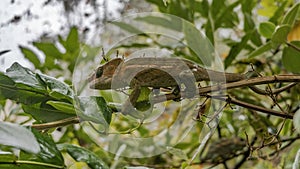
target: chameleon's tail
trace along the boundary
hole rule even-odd
[[[245,79],[246,79],[246,75],[244,74],[233,73],[229,73],[221,72],[213,71],[213,74],[211,71],[213,70],[208,70],[208,74],[210,75],[211,79],[211,81],[217,81],[232,82],[239,81]]]
[[[199,69],[195,75],[196,79],[200,81],[205,80],[205,81],[222,82],[233,82],[242,80],[247,78],[246,74],[230,73],[221,72],[207,69],[200,68],[202,69],[200,71]]]

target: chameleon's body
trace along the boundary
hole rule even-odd
[[[129,100],[123,105],[122,113],[126,114],[134,111],[133,107],[135,107],[136,102],[140,94],[141,87],[151,87],[155,89],[164,88],[168,88],[168,87],[180,89],[181,84],[184,84],[185,88],[185,97],[192,97],[197,94],[197,90],[195,82],[205,81],[224,82],[233,82],[245,79],[244,75],[232,73],[226,73],[205,69],[190,61],[176,58],[136,58],[125,61],[120,58],[116,58],[97,68],[96,72],[88,79],[90,83],[90,88],[99,90],[116,89],[128,87],[132,88],[133,90],[129,97]]]
[[[237,74],[233,73],[227,73],[210,70],[201,67],[194,63],[193,62],[176,58],[136,58],[125,61],[120,58],[116,58],[103,65],[99,67],[93,75],[89,78],[90,84],[90,88],[102,90],[110,89],[114,89],[128,87],[140,86],[158,88],[169,87],[173,87],[178,86],[180,81],[186,74],[193,75],[193,80],[197,82],[203,81],[228,82],[232,82],[241,80],[245,78],[244,75]]]

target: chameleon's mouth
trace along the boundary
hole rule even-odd
[[[95,75],[93,74],[87,78],[87,80],[90,84],[95,78]]]
[[[95,78],[97,79],[90,78],[88,79],[89,83],[89,87],[92,89],[105,90],[110,89],[112,88],[111,84],[111,80],[113,80],[109,77],[105,78],[101,77],[103,78]]]

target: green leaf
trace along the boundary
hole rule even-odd
[[[58,36],[58,41],[59,39],[60,44],[62,44],[66,50],[67,51],[63,54],[61,59],[68,62],[68,70],[73,73],[76,62],[76,61],[78,57],[86,58],[81,55],[82,52],[85,53],[83,50],[81,50],[79,37],[77,28],[74,25],[70,30],[70,31],[65,41],[61,36]],[[49,64],[54,64],[50,58],[49,60]],[[53,65],[56,66],[58,65]]]
[[[289,71],[295,73],[300,73],[300,69],[299,65],[300,61],[300,41],[292,41],[289,46],[285,47],[283,50],[282,57],[282,61],[285,68]]]
[[[195,5],[193,9],[196,10],[194,11],[200,14],[204,17],[205,13],[203,9],[204,8],[203,4],[204,4],[203,0],[202,2],[198,1],[195,1],[194,4]]]
[[[0,73],[0,98],[2,98],[14,100],[21,103],[28,104],[33,104],[41,102],[45,100],[49,99],[45,93],[47,93],[45,89],[39,82],[37,79],[35,79],[31,71],[22,67],[18,64],[14,64],[11,68],[8,69],[8,73],[5,75],[2,73]]]
[[[232,47],[228,55],[225,60],[225,68],[227,68],[238,55],[246,46],[253,33],[254,32],[249,32],[242,38],[241,42],[238,43]]]
[[[0,92],[0,111],[3,111],[7,102],[8,101],[4,98],[2,98],[1,93],[1,89]],[[2,99],[4,100],[1,100]]]
[[[42,66],[46,69],[52,70],[54,69],[63,70],[60,66],[60,65],[55,62],[56,60],[55,58],[46,56],[44,65]]]
[[[113,24],[130,33],[136,34],[140,34],[144,35],[144,32],[136,28],[129,24],[123,22],[119,22],[113,21],[115,22],[110,22]]]
[[[109,169],[108,165],[100,158],[97,155],[90,151],[81,147],[69,144],[60,144],[59,147],[60,150],[64,150],[68,152],[69,155],[77,161],[87,163],[90,168],[95,169]]]
[[[192,14],[192,10],[190,10],[187,6],[187,2],[175,0],[169,0],[169,4],[167,10],[168,13],[179,17],[180,18],[182,18],[188,21],[193,22],[193,18],[194,19]]]
[[[167,147],[168,152],[177,157],[183,160],[188,160],[188,156],[187,155],[183,150],[176,148],[171,147]]]
[[[218,14],[219,16],[221,11],[223,13],[224,9],[225,10],[227,6],[226,3],[225,5],[226,1],[223,1],[213,0],[211,4],[210,10],[213,18],[215,20],[219,17]]]
[[[208,18],[208,20],[206,24],[205,25],[205,33],[207,37],[210,41],[212,44],[213,46],[215,42],[214,37],[214,33],[215,29],[214,31],[214,26],[213,22],[211,18]]]
[[[115,49],[122,48],[143,48],[150,47],[150,45],[149,44],[139,43],[133,43],[129,44],[122,44],[114,47]]]
[[[282,25],[286,25],[285,24],[292,26],[291,27],[293,26],[297,16],[300,3],[298,3],[295,5],[287,12],[282,21]]]
[[[194,5],[197,5],[195,9],[195,10],[199,12],[203,17],[208,18],[210,7],[208,0],[204,0],[201,2],[196,1],[196,4]],[[202,5],[198,5],[198,3],[200,4]]]
[[[269,42],[268,42],[265,44],[261,46],[249,54],[248,58],[253,58],[257,56],[262,54],[263,53],[271,50],[272,48],[272,44],[270,40]]]
[[[37,55],[30,49],[25,47],[19,46],[19,47],[25,58],[27,58],[35,67],[36,68],[40,68],[41,63]]]
[[[52,77],[42,74],[35,74],[40,77],[40,78],[46,86],[51,96],[55,97],[57,99],[66,99],[70,101],[70,103],[72,103],[74,95],[74,94],[73,90],[68,86],[70,85],[65,84],[65,83],[58,80]],[[54,93],[58,93],[61,95],[55,94],[54,96]]]
[[[300,168],[300,149],[298,150],[293,163],[293,169]]]
[[[189,163],[187,162],[183,162],[181,165],[181,169],[187,169],[189,165]]]
[[[260,15],[264,16],[269,17],[273,16],[274,12],[277,10],[278,6],[274,1],[275,0],[263,0],[265,1],[260,1],[261,8],[257,10],[257,13]]]
[[[262,45],[261,38],[261,37],[256,29],[256,26],[251,14],[252,13],[244,13],[244,30],[245,32],[254,31],[250,39],[253,44],[257,46],[261,46]]]
[[[262,45],[263,44],[261,39],[261,35],[259,34],[257,30],[256,29],[253,33],[252,37],[250,39],[252,43],[258,47]],[[251,47],[252,49],[252,46],[248,45],[250,49]]]
[[[14,81],[6,75],[1,72],[0,73],[0,98],[3,99],[7,98],[12,94],[8,88],[10,88],[15,85]]]
[[[6,96],[6,97],[25,104],[33,104],[37,103],[42,102],[51,98],[51,97],[58,100],[68,100],[71,104],[73,100],[73,92],[71,88],[66,84],[55,79],[42,74],[36,74],[32,72],[32,71],[28,69],[23,67],[17,63],[15,63],[8,69],[5,78],[4,75],[0,76],[2,79],[0,86],[1,91],[2,95]],[[8,80],[9,77],[12,80]],[[6,91],[4,90],[9,90],[10,92]]]
[[[187,45],[191,50],[193,52],[197,55],[191,59],[197,63],[207,65],[205,66],[209,66],[212,64],[212,60],[214,60],[214,56],[215,52],[213,47],[211,43],[195,26],[189,22],[183,22],[183,29],[185,37],[185,39],[187,43]]]
[[[50,91],[49,94],[50,97],[58,100],[67,101],[70,103],[74,102],[73,101],[73,95],[72,97],[69,95],[62,94],[61,92],[54,91]]]
[[[13,162],[17,158],[13,153],[9,152],[0,151],[0,165],[1,163],[1,162],[5,162],[9,161]]]
[[[79,45],[80,47],[79,41],[78,32],[76,27],[72,27],[66,40],[66,44],[65,47],[68,53],[72,53],[73,54],[78,52],[79,50]]]
[[[0,144],[4,145],[11,146],[21,149],[25,151],[33,153],[37,153],[41,151],[38,143],[34,135],[27,129],[23,127],[16,124],[5,122],[0,122]]]
[[[225,5],[226,0],[221,2],[218,0],[214,0],[213,2],[212,9],[214,9],[215,10],[214,15],[218,16],[217,17],[215,20],[215,24],[214,29],[221,28],[219,27],[231,28],[235,26],[235,23],[238,23],[238,17],[236,13],[236,12],[233,11],[235,7],[239,5],[240,3],[241,2],[237,1],[229,5],[230,6]],[[214,7],[214,4],[218,4],[218,7]]]
[[[269,19],[269,21],[275,24],[275,25],[279,23],[278,20],[280,20],[284,14],[286,7],[286,6],[288,3],[288,1],[283,1],[281,5],[279,5],[279,6],[272,17]]]
[[[244,30],[245,32],[250,31],[254,29],[255,29],[255,24],[250,14],[246,13],[244,15],[244,22],[245,22],[244,26]]]
[[[3,87],[3,84],[0,84],[1,92],[0,92],[2,96],[6,99],[10,99],[15,101],[19,103],[22,103],[28,105],[35,104],[46,100],[49,99],[48,97],[44,96],[44,95],[31,90],[31,88],[23,85],[18,85],[15,87]]]
[[[40,90],[27,85],[19,84],[15,84],[17,85],[7,88],[6,89],[11,93],[5,97],[8,98],[17,102],[22,103],[28,105],[30,105],[42,102],[47,100],[51,98],[45,93],[45,91]]]
[[[102,113],[105,120],[108,124],[110,124],[112,116],[112,110],[108,106],[106,102],[103,97],[95,97],[96,101],[97,104],[99,108]]]
[[[35,136],[39,144],[41,151],[37,154],[33,154],[27,153],[22,151],[20,154],[20,160],[27,160],[34,161],[43,162],[51,164],[60,166],[64,166],[64,160],[61,153],[57,148],[56,145],[53,140],[50,136],[46,134],[42,134],[39,132],[33,129],[32,128],[32,132]]]
[[[22,108],[25,113],[29,114],[36,120],[40,122],[51,122],[60,120],[76,116],[76,114],[72,114],[72,113],[59,110],[56,109],[50,105],[49,105],[44,102],[40,103],[31,105],[22,105]]]
[[[68,103],[64,102],[56,101],[47,101],[46,104],[50,105],[56,109],[61,111],[67,114],[71,114],[76,115],[76,112],[74,108],[73,104]]]
[[[243,0],[241,2],[243,14],[244,12],[244,14],[248,13],[246,14],[251,14],[254,7],[257,5],[257,1],[253,0],[255,1]]]
[[[112,110],[108,107],[105,101],[102,97],[78,97],[80,98],[76,98],[77,102],[77,107],[82,111],[77,112],[80,117],[84,120],[91,121],[102,125],[103,126],[105,131],[108,129],[110,121],[111,121]]]
[[[62,54],[57,48],[54,43],[40,42],[34,42],[33,45],[35,46],[40,50],[46,55],[46,59],[48,57],[59,59],[63,58],[62,57]]]
[[[265,37],[270,39],[271,38],[273,33],[274,33],[276,26],[271,22],[262,22],[259,26],[258,30],[261,35]]]
[[[145,0],[148,2],[154,4],[158,7],[159,11],[166,13],[167,7],[164,2],[163,0]]]
[[[31,87],[40,90],[45,90],[45,85],[44,87],[36,77],[34,73],[29,69],[21,66],[19,63],[15,62],[11,67],[6,70],[6,75],[10,77],[15,83],[19,83],[30,86]]]
[[[16,162],[17,158],[14,154],[10,152],[0,151],[0,165],[1,169],[11,169],[15,167],[16,167],[15,160]],[[20,168],[19,165],[18,167]]]
[[[181,18],[175,17],[168,17],[150,16],[146,16],[142,17],[138,17],[134,20],[145,22],[150,24],[153,25],[161,26],[169,29],[177,31],[181,31],[182,29],[182,23]]]
[[[151,93],[151,90],[147,87],[141,87],[140,95],[139,96],[136,102],[135,108],[140,111],[144,111],[148,110],[151,106],[149,98]]]
[[[290,32],[291,26],[289,25],[282,25],[276,28],[274,33],[272,35],[271,40],[273,44],[271,45],[274,47],[276,47],[278,45],[286,42],[288,33]]]
[[[62,36],[58,35],[58,40],[60,44],[64,46],[65,49],[67,45],[66,43],[66,39],[65,41],[64,38]]]

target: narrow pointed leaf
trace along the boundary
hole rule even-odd
[[[95,154],[92,152],[84,148],[69,144],[60,144],[59,147],[62,150],[66,150],[70,156],[76,160],[76,161],[83,162],[87,163],[91,169],[109,169],[108,165],[100,158]]]
[[[297,3],[297,4],[293,6],[294,7],[290,9],[286,14],[283,19],[282,24],[286,24],[292,26],[293,26],[294,23],[296,19],[298,12],[300,4],[300,3]]]
[[[33,153],[37,153],[40,152],[40,148],[38,143],[34,135],[27,129],[23,127],[16,124],[5,122],[0,122],[0,144],[15,147],[21,149],[25,151]]]

